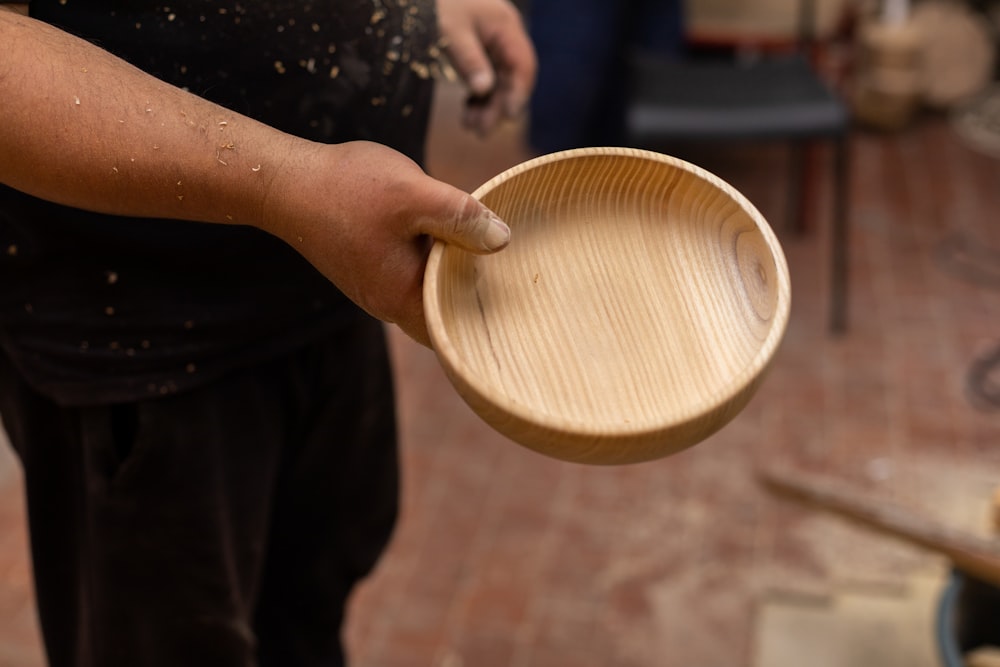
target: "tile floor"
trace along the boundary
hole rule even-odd
[[[851,331],[837,339],[826,333],[827,218],[819,213],[812,234],[799,238],[784,230],[784,150],[780,147],[729,147],[681,155],[719,174],[746,194],[780,232],[793,278],[794,304],[788,333],[767,382],[737,420],[704,443],[663,461],[619,468],[594,468],[550,461],[514,445],[482,424],[453,392],[431,352],[394,335],[392,342],[398,371],[405,469],[403,515],[394,542],[375,574],[357,592],[346,634],[356,667],[790,667],[791,663],[851,667],[887,664],[873,655],[818,659],[807,632],[804,609],[831,608],[840,595],[875,599],[854,628],[871,631],[893,604],[910,610],[899,631],[877,636],[909,665],[934,665],[930,607],[947,564],[939,557],[766,494],[755,481],[754,468],[775,461],[807,467],[956,527],[987,535],[989,498],[1000,483],[1000,407],[975,399],[967,384],[972,364],[1000,343],[1000,197],[1000,161],[974,152],[958,141],[943,118],[928,117],[900,135],[859,133],[854,137]],[[0,667],[42,666],[33,614],[17,466],[0,458]],[[444,89],[432,137],[429,169],[437,176],[469,190],[525,156],[515,125],[487,142],[448,130],[460,100],[455,90]],[[776,639],[794,644],[802,632],[797,650],[771,650]]]

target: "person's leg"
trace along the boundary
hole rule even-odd
[[[290,399],[295,411],[293,443],[284,453],[278,477],[270,541],[256,619],[262,667],[330,667],[344,664],[340,637],[345,605],[355,583],[370,572],[390,537],[397,514],[398,478],[394,400],[390,369],[382,324],[366,319],[342,338],[300,356]]]
[[[593,145],[614,143],[618,129],[608,116],[615,116],[622,101],[613,85],[624,76],[620,68],[620,47],[623,37],[622,13],[625,6],[620,0],[531,0],[526,19],[537,54],[539,66],[536,86],[530,103],[529,142],[532,148],[541,153]]]
[[[45,645],[52,667],[254,666],[256,645],[251,623],[266,534],[273,474],[282,440],[281,393],[272,372],[246,372],[201,390],[145,403],[91,408],[60,408],[26,387],[4,357],[0,371],[0,412],[24,467],[37,598]]]
[[[629,3],[630,13],[628,20],[628,48],[648,54],[652,54],[664,57],[678,57],[683,53],[685,42],[685,18],[683,0],[633,0]]]
[[[629,60],[633,51],[672,56],[679,54],[683,46],[683,6],[681,0],[531,0],[527,16],[529,29],[538,55],[539,67],[537,84],[531,101],[528,138],[531,148],[540,153],[594,145],[618,145],[623,142],[627,95]]]
[[[41,624],[51,667],[253,666],[259,664],[292,667],[344,664],[340,637],[344,606],[355,583],[370,571],[390,536],[397,512],[398,478],[394,400],[382,325],[366,316],[340,334],[257,368],[237,373],[196,391],[139,404],[89,408],[60,408],[30,389],[0,354],[0,413],[25,470],[33,562]]]
[[[88,591],[81,580],[81,565],[77,559],[84,532],[79,518],[81,509],[79,499],[83,495],[82,460],[79,449],[79,429],[75,419],[32,391],[18,376],[6,355],[0,349],[0,414],[5,429],[25,471],[28,518],[37,604],[49,662],[53,666],[84,664],[76,659],[87,634],[80,626],[87,622]],[[29,441],[41,445],[28,446]]]

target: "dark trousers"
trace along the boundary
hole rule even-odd
[[[368,318],[337,336],[188,393],[140,403],[78,408],[59,407],[27,386],[0,353],[0,414],[24,468],[37,598],[46,650],[52,667],[245,666],[331,666],[344,664],[340,636],[345,604],[354,584],[371,570],[389,537],[396,517],[398,476],[392,386],[382,326]]]

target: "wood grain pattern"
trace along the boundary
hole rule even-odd
[[[631,149],[599,148],[563,152],[528,161],[492,179],[473,194],[512,226],[512,243],[496,255],[477,256],[439,242],[433,249],[425,275],[424,299],[433,346],[457,391],[484,420],[513,440],[551,457],[587,463],[616,464],[660,458],[700,441],[735,417],[752,395],[785,330],[790,306],[790,282],[783,254],[774,233],[753,206],[727,184],[695,166],[664,155]]]

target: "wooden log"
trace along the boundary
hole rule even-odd
[[[959,569],[982,580],[1000,587],[1000,540],[982,538],[939,522],[911,510],[875,497],[859,489],[823,476],[796,469],[772,467],[759,472],[759,479],[767,489],[781,496],[831,512],[880,532],[944,555]]]
[[[923,0],[914,9],[912,16],[913,27],[920,33],[922,69],[922,91],[924,102],[930,106],[948,109],[984,90],[992,78],[997,49],[988,20],[970,9],[964,4],[945,0]]]

